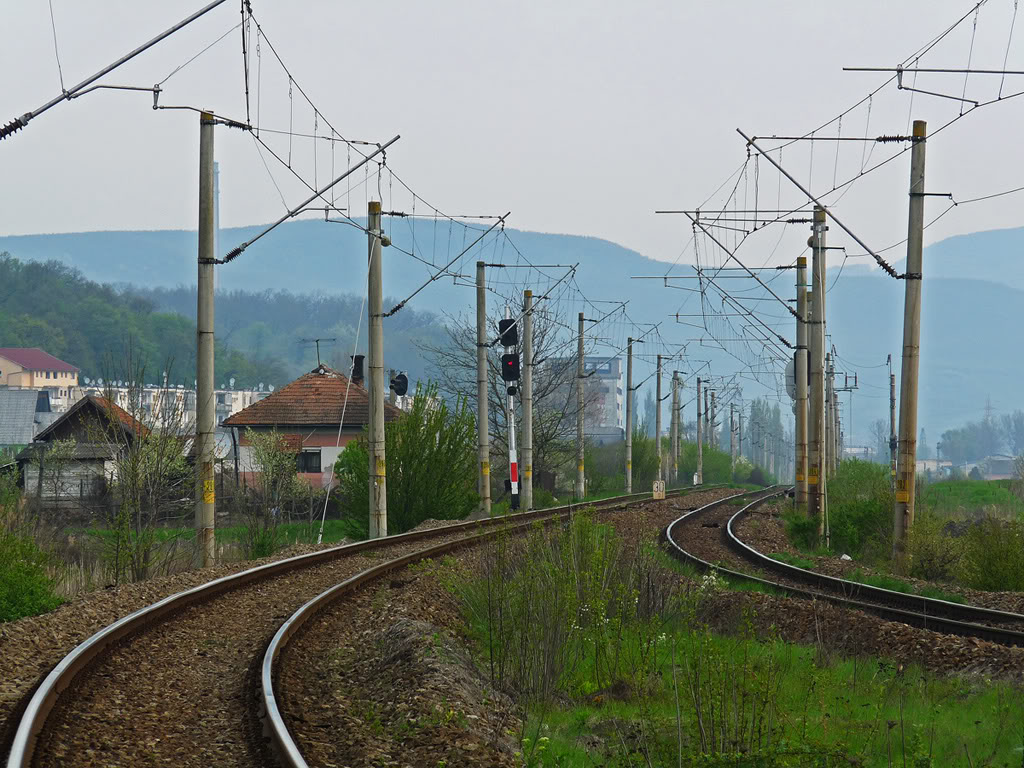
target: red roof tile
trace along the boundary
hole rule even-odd
[[[223,425],[233,427],[260,426],[336,426],[341,420],[344,409],[344,426],[360,428],[369,421],[369,398],[367,390],[359,384],[349,382],[348,377],[326,366],[322,365],[260,401],[225,419]],[[385,401],[385,421],[391,421],[403,412]]]
[[[0,348],[0,356],[8,359],[29,370],[44,370],[66,372],[78,372],[80,369],[53,356],[39,348]]]
[[[137,434],[144,436],[148,435],[150,430],[133,416],[115,403],[104,397],[89,395],[86,397],[93,402],[101,411],[114,417],[125,427],[131,429]]]
[[[149,435],[150,431],[147,427],[118,405],[103,397],[92,395],[87,395],[77,402],[68,410],[37,435],[35,440],[44,440],[50,435],[58,432],[61,427],[81,410],[89,406],[100,415],[115,420],[125,429],[143,437]]]

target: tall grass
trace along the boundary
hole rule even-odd
[[[801,646],[779,641],[750,608],[740,613],[728,636],[712,632],[701,620],[720,614],[722,582],[713,574],[702,576],[684,588],[666,572],[663,553],[623,539],[582,513],[564,528],[535,529],[525,543],[506,539],[489,544],[480,574],[474,575],[449,564],[444,579],[462,600],[470,635],[475,641],[494,686],[511,694],[526,714],[520,758],[525,766],[795,766],[936,766],[969,753],[977,765],[1020,765],[1024,738],[1024,699],[1018,686],[936,676],[876,659],[838,659],[822,630],[817,645]]]

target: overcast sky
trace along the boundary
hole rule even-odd
[[[751,2],[403,2],[370,4],[254,1],[254,13],[296,79],[336,128],[348,137],[380,141],[401,134],[387,161],[423,198],[452,213],[512,213],[511,227],[605,237],[659,259],[673,260],[681,254],[691,229],[677,217],[654,216],[655,208],[696,207],[742,164],[747,152],[735,128],[759,135],[803,133],[835,116],[877,86],[886,75],[842,72],[843,65],[896,65],[973,7],[962,0]],[[195,228],[198,119],[193,112],[152,110],[149,93],[102,91],[60,104],[0,144],[0,230],[5,234],[113,229]],[[1022,185],[1024,158],[1017,145],[1023,98],[978,109],[928,143],[928,188],[964,199]],[[198,8],[202,1],[52,0],[63,79],[74,84]],[[0,122],[37,107],[61,91],[47,2],[7,2],[0,28]],[[267,222],[284,209],[250,136],[221,128],[215,141],[222,174],[222,226]],[[201,106],[244,119],[240,34],[238,30],[163,84],[162,104]],[[835,209],[876,250],[905,237],[908,154],[855,184]],[[110,84],[150,86],[240,21],[238,2],[230,1],[103,80]],[[869,125],[865,105],[844,119],[842,135],[905,134],[911,115],[938,127],[961,109],[954,100],[914,95],[889,87],[873,100]],[[288,83],[263,43],[258,91],[256,52],[250,52],[250,107],[265,127],[312,132],[314,116],[297,98],[289,109]],[[823,190],[860,168],[863,146],[820,142],[787,149],[783,161],[802,179]],[[956,209],[927,232],[927,243],[955,233],[1021,225],[1021,195]],[[979,13],[971,64],[1000,69],[1006,50],[1013,0],[990,0]],[[974,23],[970,18],[921,64],[962,68],[967,63]],[[799,204],[801,195],[761,162],[758,205]],[[303,188],[271,158],[265,157],[289,205],[301,201]],[[292,140],[293,167],[307,179],[313,176],[311,140]],[[963,76],[946,75],[918,81],[918,87],[961,95]],[[968,81],[967,97],[988,99],[998,91],[999,77]],[[790,261],[808,234],[801,226],[771,259]],[[316,178],[322,183],[332,168],[328,142],[318,142]],[[1020,27],[1009,49],[1008,68],[1024,69]],[[1007,78],[1003,94],[1024,90],[1024,77]],[[893,150],[886,144],[870,150],[877,160]],[[743,183],[752,202],[753,164]],[[339,147],[333,160],[339,172],[346,152]],[[288,141],[277,137],[276,149],[286,154]],[[946,204],[929,199],[930,214]]]

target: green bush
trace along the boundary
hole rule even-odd
[[[819,546],[818,527],[818,521],[796,512],[787,512],[784,517],[788,537],[793,544],[802,550],[814,550]]]
[[[703,468],[702,477],[704,484],[728,483],[732,481],[732,462],[730,453],[704,445],[702,455]],[[696,443],[683,442],[681,446],[681,452],[679,468],[681,479],[685,485],[689,485],[696,470],[697,462],[697,447]]]
[[[625,447],[624,442],[599,445],[588,441],[584,447],[584,457],[588,496],[605,495],[624,492],[625,484]]]
[[[55,593],[55,579],[49,574],[56,564],[52,556],[39,548],[31,537],[8,531],[0,531],[0,622],[12,621],[23,617],[37,615],[54,609],[64,601]]]
[[[966,548],[961,569],[961,580],[966,586],[976,589],[990,591],[1024,591],[1024,520],[1005,521],[989,516],[971,527],[965,538]]]
[[[453,408],[437,396],[437,387],[417,388],[411,411],[385,426],[385,449],[387,480],[388,534],[396,534],[410,530],[426,519],[454,520],[464,518],[476,509],[479,499],[476,490],[477,454],[475,418],[461,398]],[[343,499],[343,519],[347,537],[366,538],[369,532],[368,448],[365,433],[361,438],[348,444],[337,460],[335,468]]]
[[[888,558],[891,551],[893,497],[891,492],[888,466],[850,458],[842,462],[834,475],[828,479],[828,496],[831,550],[858,557]]]
[[[910,557],[910,576],[932,581],[954,581],[964,550],[964,543],[944,532],[944,521],[931,509],[924,507],[919,510],[915,517],[914,523],[909,535],[908,550]]]
[[[652,488],[658,472],[657,447],[654,438],[648,437],[644,431],[634,429],[632,441],[632,451],[631,455],[632,467],[632,487],[634,492],[648,491]],[[667,463],[670,467],[671,460]]]
[[[55,592],[56,581],[51,574],[57,565],[53,556],[39,548],[31,536],[19,531],[16,518],[20,503],[20,494],[17,488],[13,471],[0,473],[0,622],[12,621],[23,617],[37,615],[54,609],[64,601]]]
[[[765,473],[760,466],[754,466],[751,470],[748,478],[746,482],[763,487],[769,484]]]

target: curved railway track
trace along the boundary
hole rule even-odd
[[[446,554],[458,547],[472,546],[492,535],[490,531],[453,543],[442,543],[370,568],[326,590],[303,605],[283,623],[269,644],[262,659],[260,678],[261,709],[264,719],[265,731],[281,764],[289,768],[305,768],[309,766],[299,737],[289,725],[290,719],[282,702],[281,663],[290,642],[299,636],[311,625],[316,623],[318,617],[366,585],[398,569],[418,561]],[[727,495],[724,500],[747,496],[749,491]],[[522,523],[511,532],[531,527],[533,523]],[[547,521],[552,522],[558,518],[551,517]]]
[[[877,616],[883,619],[937,632],[981,639],[1009,646],[1024,647],[1024,615],[888,590],[821,574],[784,563],[757,551],[740,540],[736,533],[736,523],[760,504],[785,492],[778,490],[752,501],[733,513],[726,500],[715,502],[687,513],[667,526],[663,534],[674,557],[704,570],[714,569],[730,578],[777,590],[790,596],[824,601]],[[722,562],[739,560],[749,568],[744,571],[723,567]]]
[[[457,524],[329,549],[260,566],[173,595],[116,621],[77,646],[58,663],[27,698],[6,760],[8,768],[77,764],[154,764],[240,766],[268,763],[271,759],[255,703],[261,675],[261,660],[272,636],[294,631],[295,623],[284,620],[313,595],[336,589],[341,593],[410,561],[470,544],[508,524],[521,528],[540,520],[559,520],[575,508],[568,506],[482,521]],[[632,494],[595,503],[601,512],[648,501],[650,494]],[[427,539],[437,542],[425,550],[418,544]]]

